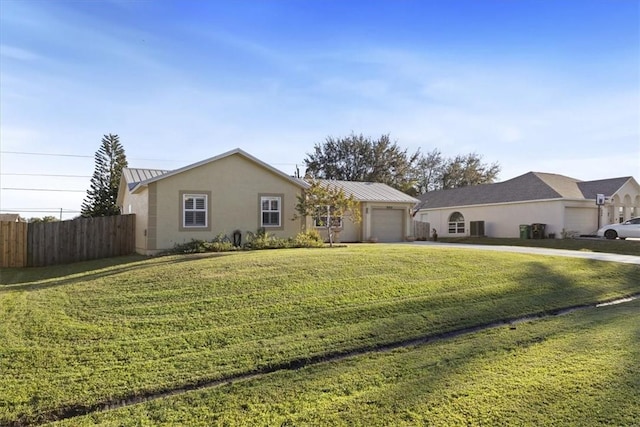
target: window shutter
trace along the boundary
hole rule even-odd
[[[185,195],[184,199],[183,216],[184,220],[183,227],[207,227],[207,216],[208,212],[207,199],[207,195]]]

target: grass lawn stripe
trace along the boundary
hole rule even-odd
[[[111,425],[131,426],[138,425],[337,425],[362,426],[395,425],[473,426],[488,425],[614,425],[618,426],[635,425],[640,417],[640,315],[640,299],[632,302],[519,324],[516,330],[502,327],[415,347],[407,347],[389,352],[363,355],[311,366],[295,371],[283,371],[114,410],[55,423],[60,426]]]
[[[175,388],[320,355],[376,346],[531,313],[626,296],[640,290],[640,271],[637,267],[570,259],[514,254],[492,254],[466,250],[462,259],[457,251],[383,245],[359,246],[308,251],[286,250],[243,253],[221,256],[172,257],[153,259],[125,258],[119,266],[101,262],[26,271],[3,271],[0,292],[0,369],[3,373],[0,386],[0,422],[18,419],[30,420],[57,408],[94,405],[99,402]]]
[[[99,412],[116,409],[177,395],[196,390],[201,390],[235,382],[258,379],[262,376],[285,370],[298,370],[322,363],[337,362],[345,359],[372,353],[387,352],[398,349],[429,344],[446,339],[451,339],[470,334],[510,325],[512,329],[516,329],[515,325],[551,317],[570,314],[580,310],[591,309],[628,303],[640,298],[640,293],[629,297],[607,302],[561,308],[549,313],[540,313],[519,318],[498,320],[489,324],[476,325],[468,328],[460,329],[430,336],[421,337],[405,341],[381,345],[375,347],[357,348],[346,352],[326,353],[310,355],[303,359],[293,360],[280,364],[261,367],[252,372],[220,378],[214,381],[203,381],[178,388],[158,391],[154,393],[138,395],[124,399],[119,399],[98,403],[89,407],[78,406],[56,410],[38,415],[45,420],[62,420]],[[18,420],[9,425],[22,425],[22,421]]]

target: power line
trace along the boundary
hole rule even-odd
[[[92,176],[84,175],[76,175],[54,174],[46,174],[24,173],[0,173],[0,175],[7,176],[26,176],[47,177],[59,177],[80,178],[89,178]]]
[[[84,192],[87,190],[71,190],[53,189],[49,189],[27,188],[23,188],[5,187],[0,188],[3,190],[30,191],[34,191],[51,192]]]
[[[47,156],[69,157],[82,158],[94,158],[94,155],[81,155],[77,154],[55,153],[32,152],[12,151],[0,151],[0,154],[13,154],[24,155]],[[174,162],[186,163],[188,162],[184,160],[172,159],[163,159],[141,158],[131,158],[127,160],[142,161]],[[292,166],[296,166],[300,165],[305,162],[297,163],[270,163],[271,165]]]
[[[69,157],[92,158],[95,156],[83,155],[72,154],[50,153],[27,152],[11,151],[0,151],[0,153],[5,154],[10,154],[29,155],[50,156]]]
[[[0,212],[15,211],[23,211],[36,210],[40,211],[47,210],[54,210],[59,212],[61,209],[65,211],[71,211],[69,212],[77,211],[77,209],[72,209],[56,207],[27,207],[19,208],[13,207],[11,208],[4,208],[0,209]]]
[[[1,154],[12,154],[25,155],[46,156],[63,157],[86,158],[93,158],[96,156],[92,155],[69,154],[63,153],[53,153],[33,152],[11,151],[0,151]],[[173,162],[186,162],[182,160],[172,159],[160,159],[138,158],[132,158],[128,160],[145,161]]]
[[[11,213],[15,212],[36,213],[60,213],[62,210],[62,213],[80,213],[81,211],[76,209],[54,208],[40,208],[42,209],[34,208],[23,208],[21,209],[0,209],[0,212],[7,212]]]

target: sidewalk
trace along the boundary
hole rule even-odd
[[[640,256],[624,255],[608,253],[575,251],[571,250],[513,246],[484,245],[456,243],[448,243],[428,241],[417,241],[413,242],[406,242],[403,244],[449,248],[486,250],[502,252],[508,252],[570,257],[596,260],[640,265]]]

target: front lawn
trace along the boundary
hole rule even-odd
[[[72,420],[61,424],[68,426],[111,425],[126,426],[151,425],[178,425],[200,426],[223,425],[346,425],[353,426],[402,425],[464,426],[531,425],[636,426],[640,415],[640,299],[630,303],[578,312],[565,316],[518,324],[515,329],[505,327],[416,347],[411,347],[387,353],[365,355],[294,371],[283,371],[250,380],[185,394]]]
[[[65,409],[78,409],[100,403],[167,390],[246,373],[264,371],[293,362],[340,354],[532,313],[616,298],[640,292],[640,267],[569,258],[500,253],[398,245],[359,245],[345,248],[279,250],[212,255],[178,256],[144,259],[136,257],[80,263],[67,266],[2,271],[0,290],[0,423],[45,420]]]

